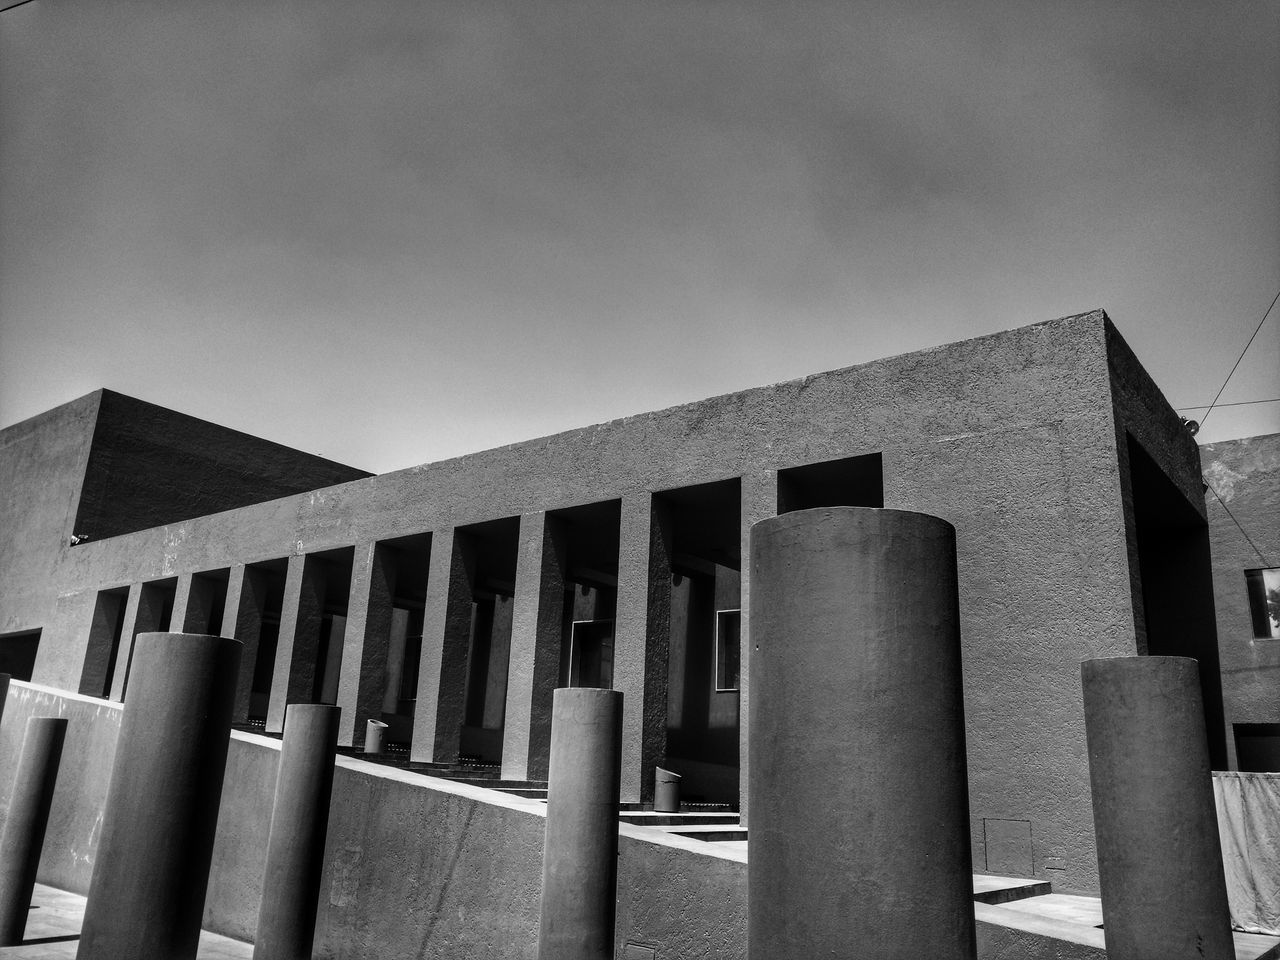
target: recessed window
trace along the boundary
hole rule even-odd
[[[1254,637],[1261,639],[1280,639],[1280,568],[1245,570],[1247,590]]]
[[[717,692],[738,690],[740,681],[740,634],[741,614],[740,610],[716,610],[715,679]]]

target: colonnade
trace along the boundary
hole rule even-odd
[[[626,801],[649,798],[654,770],[665,755],[672,537],[658,494],[635,490],[620,497],[612,688],[624,693],[622,795]],[[535,510],[519,515],[502,744],[502,776],[506,779],[546,779],[549,752],[551,693],[560,682],[564,592],[570,573],[565,564],[565,533],[555,510]],[[450,762],[458,755],[463,717],[472,596],[465,539],[468,526],[442,526],[429,531],[429,558],[410,759],[423,762]],[[247,719],[262,626],[264,571],[251,561],[229,567],[219,623],[212,623],[209,579],[191,571],[178,576],[172,592],[172,615],[163,623],[156,591],[141,583],[129,587],[110,691],[111,699],[124,700],[133,637],[148,630],[196,631],[237,637],[244,645],[233,715],[235,722]],[[342,711],[339,745],[360,746],[368,719],[381,719],[389,680],[396,670],[389,639],[395,572],[387,542],[406,533],[354,543],[336,703]],[[265,730],[280,733],[287,704],[310,701],[318,666],[316,640],[324,599],[315,564],[303,553],[284,560],[283,597]],[[777,472],[765,471],[740,478],[740,550],[745,559],[751,525],[778,512]],[[749,574],[742,564],[740,716],[746,718],[749,692]],[[746,802],[746,724],[742,723],[739,755],[744,813]]]

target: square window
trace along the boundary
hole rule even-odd
[[[1247,590],[1254,637],[1260,639],[1280,639],[1280,568],[1245,570]]]
[[[716,612],[715,673],[715,691],[734,691],[739,689],[740,675],[740,630],[741,614],[740,610],[721,610]]]

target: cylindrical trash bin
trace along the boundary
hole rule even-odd
[[[363,753],[367,755],[380,755],[383,751],[383,734],[389,724],[379,720],[369,719],[367,722]]]
[[[655,812],[674,813],[680,810],[680,775],[662,768],[655,768],[655,788],[653,808]]]
[[[753,525],[750,538],[751,594],[748,934],[750,960],[778,960],[785,957],[874,957],[878,960],[973,960],[975,942],[955,540],[952,525],[932,515],[887,509],[830,507],[788,513]]]
[[[1107,955],[1115,960],[1136,960],[1147,957],[1195,957],[1204,960],[1229,960],[1235,956],[1206,735],[1198,662],[1182,657],[1138,656],[1087,660],[1082,665],[1083,698]]]

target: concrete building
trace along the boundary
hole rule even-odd
[[[1280,485],[1280,433],[1205,445],[1201,448],[1213,559],[1215,600],[1231,770],[1280,772]]]
[[[385,719],[416,761],[447,762],[464,753],[497,762],[508,780],[546,778],[551,691],[559,685],[610,686],[624,693],[623,798],[650,799],[656,765],[683,774],[685,797],[738,804],[744,797],[751,643],[745,546],[752,523],[778,513],[824,505],[887,506],[938,514],[956,527],[975,870],[1052,880],[1059,889],[1097,889],[1079,675],[1084,658],[1175,653],[1199,658],[1213,765],[1230,762],[1222,708],[1208,534],[1196,444],[1104,314],[1097,311],[373,477],[102,391],[0,432],[0,657],[20,678],[94,697],[127,698],[129,651],[138,631],[164,629],[232,634],[247,644],[236,715],[279,732],[288,702],[334,702],[343,708],[342,744],[360,744],[367,719]]]

